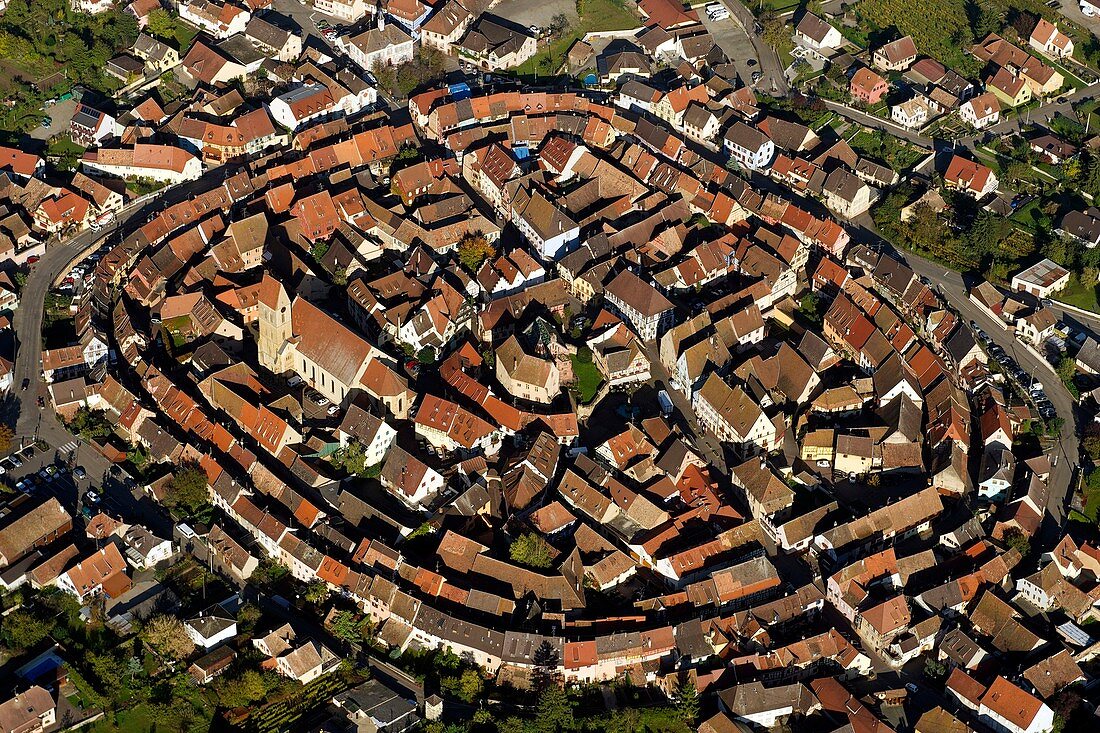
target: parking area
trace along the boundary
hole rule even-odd
[[[1035,407],[1040,416],[1045,420],[1050,420],[1058,416],[1056,410],[1048,398],[1042,384],[1020,366],[1012,354],[994,342],[991,336],[978,327],[977,322],[971,321],[969,325],[978,341],[987,352],[991,360],[996,363],[1003,373],[1017,385],[1020,391]]]
[[[576,3],[572,0],[503,0],[492,7],[492,13],[527,27],[535,25],[541,28],[547,28],[555,16],[561,14],[565,16],[570,24],[575,24],[579,19],[576,8]]]
[[[1060,12],[1069,19],[1089,30],[1095,35],[1100,36],[1100,17],[1087,17],[1082,12],[1078,0],[1060,0]]]
[[[57,135],[68,132],[72,118],[75,113],[77,104],[76,100],[70,99],[46,107],[42,117],[49,116],[52,123],[47,127],[39,126],[29,133],[31,138],[39,140],[47,140]]]

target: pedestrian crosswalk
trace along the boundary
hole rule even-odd
[[[58,453],[63,455],[68,453],[75,452],[79,446],[79,442],[74,440],[67,443],[57,449]]]

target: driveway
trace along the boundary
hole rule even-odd
[[[29,135],[32,139],[47,140],[56,135],[68,132],[70,128],[70,122],[76,110],[77,102],[72,98],[47,107],[42,111],[43,116],[49,115],[52,121],[51,125],[47,129],[38,125]]]
[[[736,67],[739,76],[746,85],[751,85],[752,72],[761,70],[756,48],[746,30],[732,17],[722,20],[715,21],[710,19],[701,8],[698,12],[702,22],[717,44]],[[761,84],[767,81],[761,78]],[[750,59],[754,64],[749,64]]]
[[[1088,29],[1095,35],[1100,36],[1100,18],[1096,17],[1091,18],[1087,17],[1081,12],[1079,4],[1077,0],[1061,0],[1061,5],[1060,9],[1061,13],[1069,19]]]

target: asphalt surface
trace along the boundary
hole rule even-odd
[[[1078,443],[1075,426],[1076,403],[1054,371],[1051,365],[1018,342],[1000,323],[977,306],[968,296],[968,289],[962,275],[943,266],[909,252],[896,252],[897,256],[908,264],[917,275],[927,278],[946,301],[958,312],[965,323],[973,321],[1044,388],[1045,393],[1064,423],[1051,456],[1052,469],[1049,481],[1048,511],[1059,527],[1066,521],[1066,509],[1075,469],[1079,462]],[[866,243],[880,245],[884,242],[872,228],[865,226],[853,233],[853,238]],[[860,223],[869,223],[869,216],[860,218]]]
[[[731,19],[720,23],[730,23],[735,28],[739,28],[742,37],[746,36],[754,51],[758,65],[750,70],[760,70],[762,77],[754,86],[757,91],[777,96],[785,96],[789,89],[783,66],[776,51],[763,40],[754,30],[756,20],[750,10],[739,0],[717,0],[724,4],[731,13]],[[740,73],[741,66],[734,56],[743,49],[742,42],[728,30],[719,35],[715,35],[715,41],[737,65]],[[704,10],[700,9],[700,19],[709,26],[709,21]],[[742,75],[742,80],[747,84],[751,84],[751,73],[747,76]]]

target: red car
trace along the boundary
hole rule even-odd
[[[34,255],[27,257],[27,264],[33,264],[37,263],[40,259],[40,256]]]

